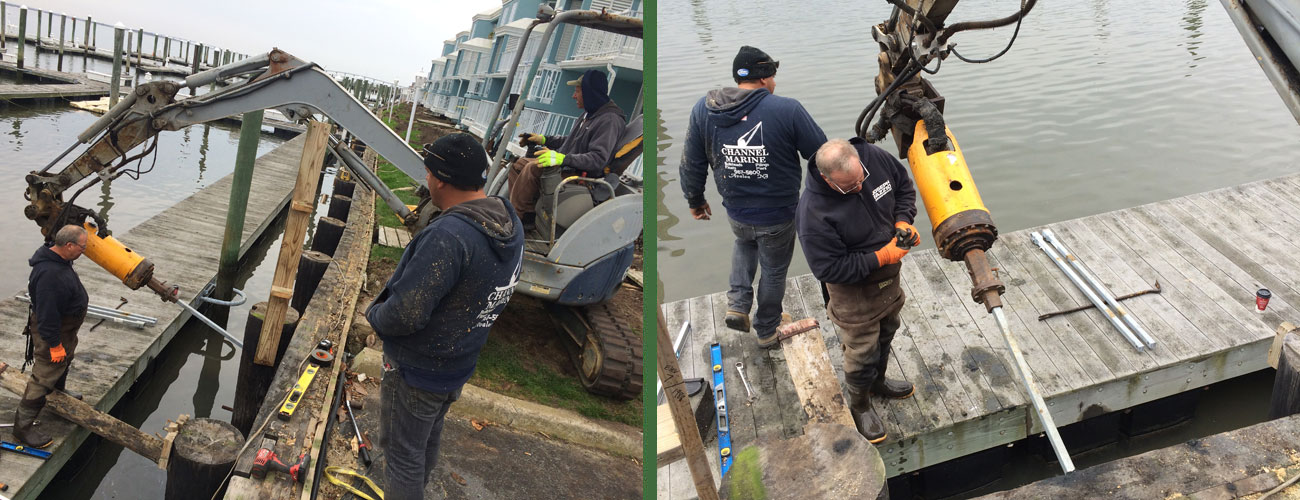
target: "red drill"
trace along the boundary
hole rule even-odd
[[[263,448],[257,452],[251,472],[252,477],[256,479],[262,479],[266,477],[268,470],[282,472],[286,474],[296,482],[303,482],[304,476],[300,473],[307,467],[309,460],[306,453],[303,453],[296,462],[291,465],[285,465],[271,449]]]

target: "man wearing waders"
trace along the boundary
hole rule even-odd
[[[411,240],[389,281],[365,313],[382,342],[384,360],[381,393],[380,442],[386,457],[383,488],[388,500],[420,499],[436,462],[445,415],[472,374],[491,327],[508,302],[518,280],[523,252],[523,226],[509,202],[501,197],[484,195],[488,158],[477,140],[467,134],[444,135],[425,150],[426,182],[433,202],[443,212]]]
[[[30,270],[28,290],[32,306],[26,333],[29,338],[33,368],[15,416],[13,435],[23,445],[34,448],[44,448],[53,442],[51,437],[35,428],[37,416],[45,405],[47,395],[55,390],[65,391],[68,372],[77,344],[77,333],[85,318],[88,307],[88,295],[71,263],[85,252],[88,236],[84,229],[74,225],[66,225],[55,234],[52,245],[39,248],[29,260]],[[80,400],[80,394],[67,393]]]
[[[914,187],[904,167],[887,152],[858,138],[850,140],[832,139],[819,149],[807,169],[806,188],[799,201],[797,219],[800,244],[814,276],[823,283],[829,298],[827,305],[828,316],[838,326],[844,354],[843,366],[852,413],[859,432],[873,444],[887,439],[884,423],[872,407],[870,394],[900,399],[912,396],[915,388],[909,382],[885,378],[891,341],[900,325],[899,314],[905,299],[899,280],[900,262],[911,247],[920,243],[919,234],[912,225],[916,212]]]
[[[759,49],[744,45],[733,60],[732,75],[738,86],[712,90],[692,108],[680,169],[681,185],[693,218],[707,221],[712,211],[704,196],[705,183],[711,168],[735,239],[732,256],[725,324],[732,329],[748,332],[751,328],[750,311],[754,303],[754,280],[756,271],[761,268],[757,297],[757,307],[752,324],[760,348],[778,347],[776,330],[781,322],[785,280],[795,241],[795,215],[802,173],[800,156],[808,160],[827,137],[797,99],[773,95],[778,62]]]

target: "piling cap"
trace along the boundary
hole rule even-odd
[[[120,21],[119,21],[113,26],[117,29],[125,29],[125,28],[124,24]]]

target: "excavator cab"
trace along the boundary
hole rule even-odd
[[[634,194],[633,190],[620,181],[623,173],[642,153],[642,116],[636,116],[626,125],[617,144],[614,157],[605,168],[603,177],[588,177],[564,168],[543,170],[538,208],[538,236],[542,239],[552,241],[596,206],[619,195]]]

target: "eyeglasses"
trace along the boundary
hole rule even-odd
[[[73,245],[79,247],[80,247],[83,252],[87,249],[87,244],[82,244],[74,242],[68,242],[69,245]]]
[[[863,176],[862,180],[857,182],[856,186],[847,190],[842,189],[839,185],[834,182],[830,181],[829,177],[825,177],[829,184],[832,185],[837,191],[844,195],[852,194],[861,191],[863,181],[864,183],[869,173],[860,159],[859,162],[863,172]]]

